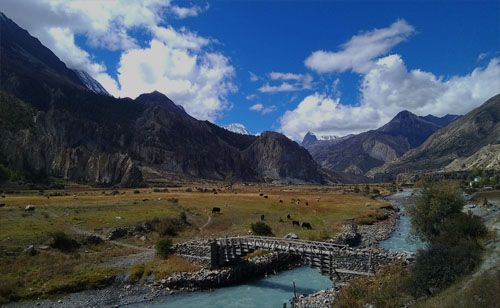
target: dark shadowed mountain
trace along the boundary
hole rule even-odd
[[[424,117],[418,116],[408,111],[402,111],[395,116],[391,121],[378,129],[369,131],[356,135],[339,138],[331,140],[317,140],[313,134],[307,134],[302,144],[306,147],[314,158],[322,167],[339,172],[344,172],[359,175],[363,175],[371,169],[396,159],[401,156],[409,150],[420,145],[432,134],[442,127],[440,123],[444,125],[448,124],[454,118],[448,115],[443,118],[434,117],[429,121]]]
[[[296,143],[278,133],[264,133],[259,137],[233,133],[206,121],[200,121],[187,114],[184,109],[159,92],[144,94],[133,100],[129,98],[119,99],[90,91],[74,71],[70,69],[36,39],[2,14],[0,18],[1,39],[0,120],[0,163],[33,179],[41,179],[51,176],[82,182],[104,185],[134,186],[155,176],[165,177],[170,175],[218,180],[237,179],[249,181],[309,182],[321,182],[329,179],[308,152]]]
[[[380,178],[391,178],[400,173],[419,171],[435,171],[443,168],[456,159],[470,157],[488,145],[500,144],[500,95],[497,95],[487,101],[481,106],[473,110],[430,136],[423,144],[407,153],[402,157],[370,172],[370,176],[378,176]]]

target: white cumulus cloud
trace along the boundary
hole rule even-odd
[[[304,62],[307,67],[319,73],[334,72],[342,72],[350,70],[360,73],[365,73],[372,67],[373,59],[385,54],[393,47],[406,39],[414,32],[414,28],[404,20],[398,20],[388,27],[380,29],[376,29],[353,36],[350,40],[342,45],[340,51],[327,51],[321,50],[313,52]]]
[[[431,114],[441,116],[448,114],[463,114],[479,106],[492,96],[500,93],[500,58],[494,58],[484,67],[478,67],[469,74],[447,78],[437,76],[432,73],[423,71],[418,69],[408,70],[400,55],[390,55],[377,60],[369,71],[363,76],[361,88],[361,101],[355,106],[343,104],[340,99],[317,93],[304,98],[294,110],[287,111],[280,119],[281,132],[299,141],[309,130],[320,134],[339,135],[346,135],[350,133],[356,133],[380,127],[402,110],[408,110],[418,115],[424,115]]]
[[[184,28],[177,29],[168,25],[164,12],[179,18],[184,18],[197,15],[208,8],[198,6],[182,7],[165,0],[132,1],[124,0],[91,1],[79,0],[70,1],[60,0],[4,0],[1,5],[2,11],[37,38],[71,68],[86,71],[104,86],[108,92],[115,96],[128,96],[133,98],[143,93],[155,90],[162,92],[181,105],[192,115],[199,118],[214,120],[229,106],[225,96],[236,89],[232,82],[234,70],[228,58],[222,54],[211,50],[206,51],[213,40],[201,36]],[[121,53],[116,80],[109,74],[105,65],[96,61],[91,54],[77,45],[75,39],[76,35],[83,35],[91,46]],[[153,38],[142,48],[130,33],[137,29],[145,30]]]
[[[306,89],[311,89],[313,80],[312,76],[308,74],[302,74],[279,72],[270,72],[269,75],[269,79],[273,81],[280,81],[281,83],[274,85],[268,82],[264,83],[258,90],[262,93],[268,93],[289,92],[298,91]]]

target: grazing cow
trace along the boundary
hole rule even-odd
[[[295,226],[300,227],[300,222],[298,221],[292,221],[292,225]]]
[[[263,196],[264,194],[263,193],[259,193],[259,196]]]
[[[311,224],[308,222],[302,222],[302,223],[301,227],[307,229],[311,230],[312,228]]]
[[[213,215],[215,213],[220,213],[221,211],[222,210],[218,207],[213,207],[212,210]]]
[[[283,203],[283,200],[279,200],[279,203]]]
[[[308,206],[309,205],[307,201],[305,205]]]
[[[263,197],[267,199],[269,197],[267,195],[263,195],[265,196]]]
[[[289,214],[287,214],[287,219],[291,219],[291,215]]]
[[[265,220],[265,216],[263,213],[260,217],[262,221]]]

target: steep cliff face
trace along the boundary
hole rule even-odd
[[[324,177],[318,172],[319,168],[307,151],[296,143],[287,138],[281,134],[273,132],[263,132],[243,153],[243,157],[257,173],[262,180],[270,182],[284,180],[288,182],[314,182],[318,183],[323,181]]]
[[[433,171],[441,169],[456,159],[464,158],[472,155],[487,145],[500,144],[500,95],[496,95],[477,108],[445,127],[439,130],[428,138],[423,144],[407,153],[399,159],[374,170],[370,171],[370,176],[385,178],[395,177],[398,173],[416,171]]]
[[[54,111],[46,112],[38,110],[23,102],[15,97],[0,91],[0,111],[4,111],[10,116],[0,116],[0,160],[9,166],[25,173],[30,177],[35,179],[53,176],[75,181],[94,183],[98,185],[113,185],[132,186],[139,185],[142,181],[142,177],[136,165],[127,153],[117,150],[113,152],[104,152],[99,144],[99,139],[107,139],[104,135],[99,133],[99,128],[96,124],[79,119],[64,111]],[[84,143],[92,138],[96,141]]]

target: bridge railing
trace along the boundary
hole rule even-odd
[[[300,240],[290,240],[273,237],[255,236],[239,236],[235,237],[230,237],[222,238],[215,240],[220,247],[225,247],[244,244],[245,245],[249,245],[255,248],[278,250],[296,252],[300,252],[307,251],[324,254],[327,254],[338,251],[347,250],[348,246],[325,242]]]

